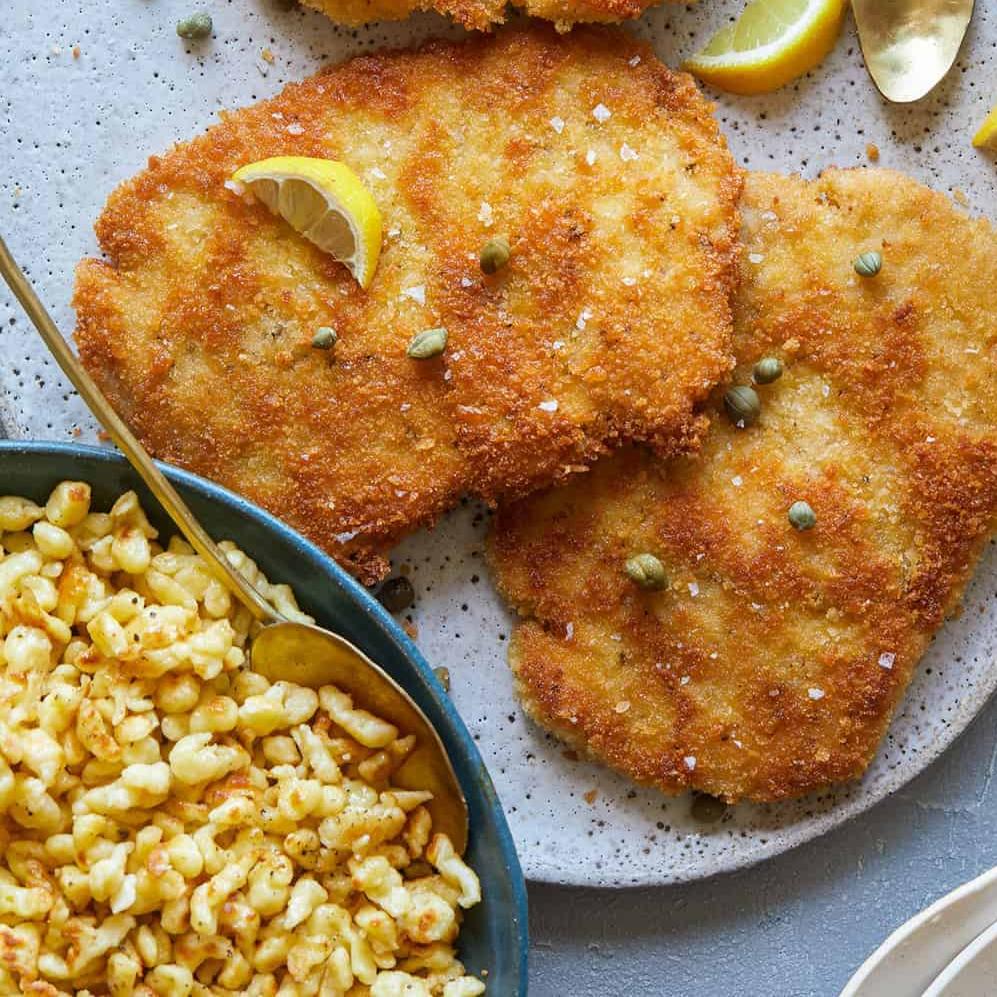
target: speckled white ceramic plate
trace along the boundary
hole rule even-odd
[[[565,759],[561,747],[523,719],[514,698],[503,655],[511,622],[493,593],[481,558],[485,514],[472,507],[457,512],[433,533],[416,536],[400,549],[395,563],[409,562],[419,599],[411,615],[428,658],[451,669],[454,699],[478,740],[508,812],[527,876],[541,880],[610,885],[663,883],[698,878],[759,860],[810,839],[873,804],[924,768],[963,729],[997,685],[994,657],[996,560],[988,558],[968,595],[965,613],[944,630],[924,662],[874,766],[860,785],[780,807],[738,807],[720,824],[705,828],[690,820],[688,799],[667,800],[593,766]],[[0,227],[67,331],[73,324],[69,302],[74,262],[95,247],[90,225],[113,186],[142,166],[147,156],[208,126],[218,108],[241,106],[348,54],[457,31],[435,16],[357,31],[339,30],[317,15],[271,0],[63,0],[59,4],[5,0],[0,31],[0,135],[5,157],[0,175]],[[942,190],[957,190],[982,211],[993,196],[994,162],[969,147],[970,131],[988,110],[997,58],[997,11],[978,3],[977,17],[957,66],[935,93],[914,107],[886,106],[868,82],[850,23],[834,54],[816,73],[778,94],[760,98],[721,98],[719,114],[738,160],[750,168],[816,173],[825,166],[867,163],[867,145],[876,144],[883,165],[899,168]],[[63,440],[77,428],[83,441],[94,440],[94,426],[68,394],[11,301],[0,293],[0,408],[12,434]],[[703,0],[696,6],[666,5],[650,13],[632,28],[652,40],[661,58],[674,65],[742,6],[741,0]],[[210,8],[216,27],[214,40],[191,51],[173,33],[176,20],[196,7]],[[272,65],[260,57],[265,47],[274,55]]]

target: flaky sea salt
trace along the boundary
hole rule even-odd
[[[815,687],[808,688],[808,695],[811,700],[819,700],[821,699],[826,695],[822,689]]]
[[[764,255],[756,252],[748,253],[748,258],[751,263],[756,265],[762,263],[764,260]]]
[[[689,756],[685,756],[683,760],[686,767],[689,771],[693,771],[696,768],[697,760],[696,756],[690,755]]]
[[[486,227],[490,227],[493,223],[493,210],[491,206],[488,202],[482,202],[477,216],[479,221]]]
[[[610,118],[612,113],[605,105],[600,102],[593,108],[592,113],[593,116],[598,122],[602,123],[606,121]]]
[[[732,485],[735,487],[741,487],[743,484],[743,478],[739,475],[735,475],[731,480]]]
[[[286,126],[286,133],[293,135],[300,135],[304,133],[304,128],[299,122],[293,122]]]
[[[539,403],[538,408],[546,412],[556,412],[558,408],[558,401],[555,399],[550,399]]]
[[[592,316],[592,311],[588,308],[584,308],[579,315],[578,319],[576,321],[576,328],[580,331],[584,330],[588,321]]]
[[[587,165],[592,166],[596,162],[597,156],[596,152],[590,148],[586,153],[585,158]]]
[[[893,668],[896,656],[894,652],[883,652],[878,659],[878,664],[883,668],[888,670]]]
[[[641,55],[635,55],[630,59],[629,58],[628,63],[631,67],[635,67],[640,64],[641,60]]]
[[[614,708],[616,713],[621,714],[626,713],[630,708],[631,705],[629,701],[624,700],[617,703]]]
[[[426,299],[424,285],[416,285],[402,290],[401,297],[410,299],[424,306]]]
[[[699,595],[700,589],[698,584],[695,580],[688,583],[688,589],[691,597],[695,598]]]
[[[621,146],[619,154],[622,161],[627,162],[639,159],[639,154],[625,142]]]
[[[375,166],[369,170],[369,174],[376,179],[381,180],[386,179],[386,175],[380,168]]]
[[[563,119],[559,116],[555,116],[550,119],[549,123],[552,128],[557,134],[561,134],[563,131],[565,123]]]
[[[685,675],[680,678],[680,685],[685,686],[690,682],[690,677],[687,675]]]

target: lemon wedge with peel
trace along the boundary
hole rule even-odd
[[[741,94],[757,94],[772,92],[818,65],[832,49],[840,32],[847,0],[752,0],[735,23],[722,28],[702,50],[687,60],[683,67],[704,81],[726,91]]]
[[[980,148],[997,149],[997,105],[989,114],[973,137],[972,143],[974,147]]]
[[[232,182],[249,190],[273,212],[283,218],[301,235],[345,265],[363,288],[369,287],[377,265],[382,241],[382,222],[379,210],[370,192],[356,174],[342,162],[308,157],[288,156],[270,158],[241,167],[232,177]]]

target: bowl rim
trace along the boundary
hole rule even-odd
[[[514,928],[518,952],[518,991],[524,997],[528,994],[529,923],[526,884],[508,821],[484,761],[468,729],[449,696],[417,646],[374,596],[328,554],[289,525],[250,500],[211,480],[157,459],[156,464],[172,483],[181,485],[207,499],[216,500],[261,524],[268,530],[282,535],[307,556],[317,561],[340,582],[362,612],[376,624],[403,656],[411,662],[446,718],[483,793],[492,802],[498,843],[508,875],[515,909]],[[76,459],[82,457],[109,464],[129,466],[127,459],[115,448],[67,442],[0,439],[0,456],[42,454]]]

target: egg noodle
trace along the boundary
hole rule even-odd
[[[425,792],[391,788],[391,776],[416,741],[354,704],[335,686],[316,690],[268,679],[246,668],[244,648],[255,624],[187,544],[175,537],[164,550],[133,492],[122,494],[108,514],[91,512],[89,485],[63,481],[43,508],[21,497],[0,497],[0,994],[195,997],[237,994],[253,997],[477,997],[486,987],[464,971],[454,949],[463,910],[480,901],[480,883],[443,834],[434,834]],[[287,585],[270,585],[247,555],[225,542],[223,552],[287,619],[308,622]]]

